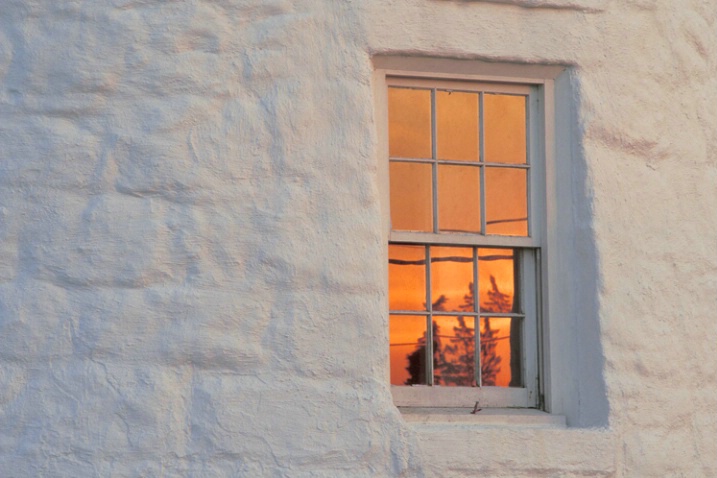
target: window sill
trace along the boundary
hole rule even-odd
[[[536,428],[567,428],[565,416],[551,414],[534,409],[500,408],[484,408],[473,415],[473,408],[430,408],[408,407],[398,407],[401,414],[406,422],[413,424],[450,424],[501,427]]]

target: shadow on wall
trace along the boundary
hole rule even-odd
[[[605,360],[603,352],[598,300],[600,276],[597,245],[595,240],[592,198],[589,173],[583,144],[584,126],[581,120],[581,95],[579,78],[576,71],[570,67],[556,79],[556,170],[557,195],[556,208],[559,242],[558,270],[571,269],[560,277],[570,277],[571,281],[557,284],[557,291],[566,291],[571,303],[561,305],[570,309],[557,311],[574,323],[560,324],[571,333],[565,337],[571,360],[565,362],[567,370],[565,397],[571,398],[564,404],[572,426],[585,427],[608,427],[609,407],[604,376]],[[552,342],[554,329],[551,333],[551,347],[556,344]]]

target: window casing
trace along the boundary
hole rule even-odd
[[[390,378],[395,403],[400,406],[472,406],[478,401],[482,407],[540,407],[539,365],[540,361],[541,253],[545,250],[544,231],[545,213],[543,84],[538,83],[391,75],[385,75],[386,91],[390,230],[388,234]]]

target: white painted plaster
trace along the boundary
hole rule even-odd
[[[708,477],[717,475],[717,159],[717,9],[714,2],[694,0],[331,1],[327,0],[91,1],[4,0],[0,8],[0,476],[503,476]],[[551,409],[567,418],[568,428],[407,422],[392,403],[388,385],[384,231],[379,193],[383,165],[374,106],[372,57],[379,55],[436,57],[569,67],[556,82],[557,183],[556,232],[562,247],[552,260],[566,276],[551,287],[562,313],[550,332]]]

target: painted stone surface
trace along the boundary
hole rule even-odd
[[[716,6],[704,1],[428,1],[228,0],[180,2],[117,0],[62,2],[4,0],[0,12],[0,474],[4,476],[717,476],[717,322],[714,317],[717,300],[717,167],[717,71]],[[388,387],[385,269],[378,181],[382,158],[377,146],[371,56],[382,54],[477,59],[513,63],[561,64],[571,68],[576,119],[572,193],[576,285],[565,293],[588,313],[575,317],[571,354],[604,385],[585,379],[565,398],[569,429],[408,425],[393,405]]]

